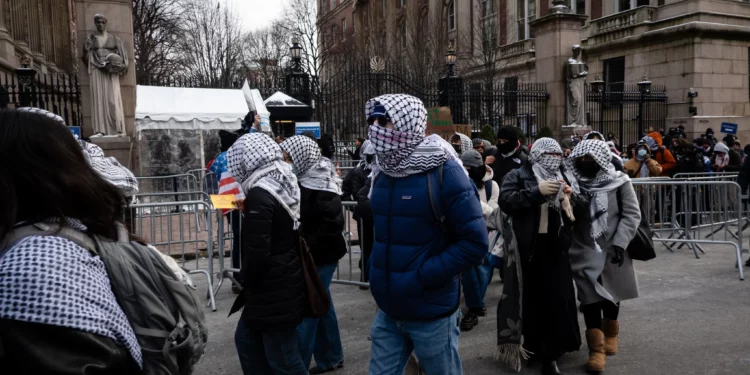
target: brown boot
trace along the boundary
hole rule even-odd
[[[587,329],[586,334],[587,343],[589,348],[589,359],[587,365],[588,370],[596,372],[600,372],[605,369],[606,357],[604,346],[604,341],[605,337],[603,331],[595,328],[593,329]]]
[[[602,323],[602,330],[605,336],[605,351],[607,355],[613,355],[617,354],[618,350],[618,345],[619,323],[617,320],[603,319]]]

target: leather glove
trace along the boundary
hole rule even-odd
[[[617,246],[613,246],[615,253],[611,260],[611,264],[618,264],[618,267],[622,267],[622,266],[624,262],[624,251],[626,251],[622,248]]]
[[[564,194],[561,203],[561,207],[566,216],[568,217],[571,222],[575,222],[575,219],[572,206],[570,202],[570,196],[566,194],[565,196]]]
[[[559,189],[560,189],[561,183],[557,181],[541,181],[538,186],[539,188],[540,193],[544,196],[554,195],[558,193]]]

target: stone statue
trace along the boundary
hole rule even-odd
[[[83,62],[87,65],[90,78],[91,102],[91,117],[95,136],[104,136],[125,135],[125,123],[120,83],[120,76],[127,72],[129,63],[127,54],[121,39],[107,32],[107,19],[104,15],[98,14],[93,17],[97,31],[86,38],[84,49]]]
[[[567,69],[568,88],[567,97],[567,126],[585,126],[585,83],[588,72],[588,66],[584,62],[580,61],[581,49],[581,45],[574,45],[572,48],[573,56],[568,60]]]

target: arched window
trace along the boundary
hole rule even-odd
[[[455,6],[455,2],[450,2],[448,5],[447,19],[448,27],[448,31],[452,31],[456,29],[456,21]]]

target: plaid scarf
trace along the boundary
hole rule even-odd
[[[246,194],[252,187],[259,187],[265,190],[275,197],[280,204],[285,208],[295,222],[295,229],[298,225],[300,214],[300,190],[297,183],[297,179],[288,163],[284,162],[281,148],[267,135],[260,133],[252,133],[241,136],[227,151],[228,163],[228,169],[237,182],[241,182],[242,188]]]
[[[427,124],[427,112],[423,104],[417,97],[401,94],[377,96],[366,103],[366,118],[371,117],[376,105],[382,105],[386,110],[396,129],[390,129],[377,125],[370,126],[369,137],[376,151],[377,161],[373,166],[373,179],[380,171],[392,177],[399,178],[424,172],[435,168],[443,164],[449,159],[456,160],[460,165],[460,160],[450,144],[437,135],[425,136]]]
[[[336,169],[331,160],[322,156],[319,148],[316,142],[306,136],[295,136],[286,140],[280,144],[282,150],[286,151],[290,156],[300,183],[304,187],[314,190],[326,191],[341,195],[342,193],[342,180],[337,174]]]

